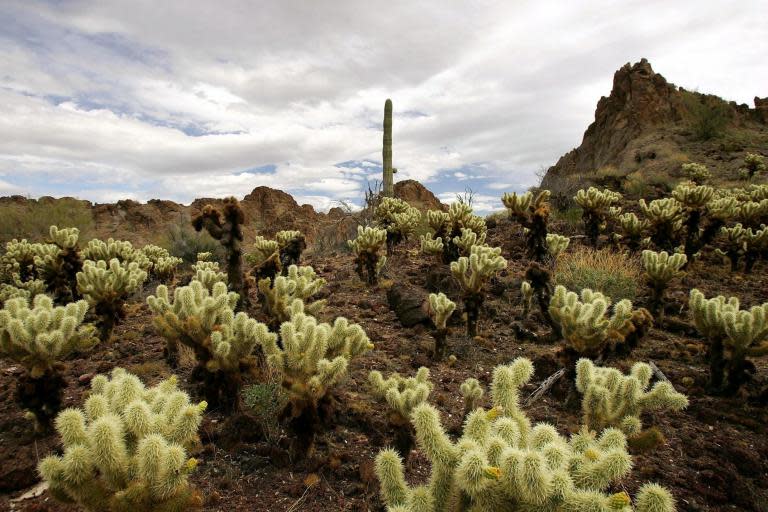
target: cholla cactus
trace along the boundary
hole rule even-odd
[[[386,243],[387,231],[383,229],[358,226],[356,239],[347,241],[349,246],[355,255],[356,271],[361,280],[371,285],[375,285],[378,281],[378,275],[386,263],[386,256],[379,253]]]
[[[650,224],[651,236],[651,241],[659,248],[670,251],[677,245],[678,234],[682,228],[683,206],[680,202],[673,198],[665,198],[663,199],[656,199],[647,204],[644,199],[640,199],[638,203],[641,210],[648,220]]]
[[[735,297],[726,299],[723,295],[708,299],[697,288],[690,291],[689,307],[696,329],[709,340],[710,346],[708,353],[710,364],[710,390],[734,395],[749,378],[747,356],[768,355],[768,303],[753,307],[748,310],[740,310],[739,300]]]
[[[509,210],[510,218],[518,222],[526,229],[526,238],[527,254],[529,258],[542,262],[548,254],[548,241],[547,226],[550,209],[549,201],[550,190],[543,190],[535,196],[530,191],[520,195],[504,193],[502,199],[504,206]]]
[[[732,198],[730,200],[716,199],[714,187],[688,184],[680,184],[672,192],[672,197],[682,205],[682,224],[685,229],[685,235],[684,248],[688,263],[692,262],[694,258],[705,245],[711,242],[727,219],[732,215],[735,202]]]
[[[521,295],[521,301],[523,305],[523,312],[522,319],[527,319],[530,313],[534,296],[534,290],[530,282],[523,280],[521,283],[520,291]]]
[[[495,368],[492,388],[493,408],[488,411],[476,408],[467,418],[461,438],[454,444],[445,432],[436,409],[426,403],[416,407],[411,415],[418,445],[430,460],[432,472],[428,485],[411,487],[406,483],[402,461],[394,450],[382,450],[376,458],[376,473],[381,483],[381,494],[389,512],[423,512],[500,511],[518,512],[541,510],[562,512],[580,510],[659,512],[674,512],[674,501],[669,493],[661,487],[648,485],[640,489],[634,510],[628,495],[624,491],[609,496],[600,491],[629,474],[632,460],[626,450],[626,437],[618,429],[607,429],[598,437],[584,431],[567,439],[558,434],[553,426],[545,423],[533,425],[519,407],[519,390],[531,377],[533,369],[529,360],[520,358],[508,365]]]
[[[480,403],[485,392],[478,380],[474,378],[467,378],[460,386],[460,394],[462,395],[464,402],[464,412],[463,417],[466,418],[471,412],[480,407]]]
[[[395,373],[385,380],[380,372],[372,370],[369,374],[369,381],[372,395],[378,400],[386,402],[390,409],[390,422],[395,428],[396,436],[395,447],[401,457],[407,460],[414,443],[413,433],[410,422],[411,413],[415,407],[426,402],[434,386],[429,380],[429,369],[421,366],[414,377],[405,378]]]
[[[454,237],[452,241],[461,256],[469,256],[472,247],[476,245],[485,245],[486,234],[484,232],[480,235],[468,228],[461,228],[461,236]]]
[[[140,288],[147,277],[147,272],[141,270],[136,262],[122,263],[118,259],[113,259],[108,263],[102,260],[96,261],[86,260],[81,272],[77,274],[78,291],[92,306],[95,313],[99,319],[100,339],[104,341],[108,340],[114,328],[125,316],[124,304],[128,297]]]
[[[171,281],[174,277],[178,266],[184,261],[180,258],[172,256],[160,258],[153,263],[152,270],[153,274],[162,282],[166,283]]]
[[[431,293],[429,296],[429,310],[435,329],[434,335],[435,339],[435,347],[433,353],[433,357],[440,359],[445,355],[446,341],[448,331],[447,322],[450,317],[456,308],[456,304],[448,298],[445,294],[441,293],[437,294]]]
[[[600,190],[594,187],[590,187],[586,190],[580,189],[574,197],[574,200],[583,210],[582,218],[585,226],[585,234],[593,247],[597,246],[598,239],[601,231],[605,229],[606,224],[609,213],[609,208],[613,206],[621,200],[621,194],[612,191],[608,189]]]
[[[726,241],[726,250],[722,251],[718,249],[716,251],[719,255],[730,258],[731,268],[734,272],[738,267],[739,260],[743,256],[745,261],[744,270],[746,273],[750,273],[760,256],[768,250],[768,227],[762,224],[761,229],[755,230],[751,228],[744,228],[739,222],[734,226],[729,228],[723,227],[720,231],[725,235]]]
[[[211,252],[201,252],[196,254],[196,261],[199,262],[207,262],[212,261],[213,257],[213,253]]]
[[[39,463],[38,470],[55,498],[66,503],[72,503],[91,511],[126,511],[131,510],[153,512],[191,510],[200,508],[203,500],[200,493],[189,484],[188,477],[198,462],[186,452],[199,442],[197,432],[207,403],[191,404],[187,394],[177,388],[175,376],[147,389],[137,377],[120,368],[114,368],[110,379],[103,375],[95,376],[91,383],[92,392],[82,409],[69,408],[56,417],[56,427],[64,448],[64,456],[48,456]]]
[[[616,349],[619,344],[636,344],[636,338],[646,333],[649,314],[642,309],[634,311],[631,301],[624,299],[614,305],[610,315],[609,310],[611,303],[610,299],[602,294],[588,289],[583,289],[580,295],[570,291],[558,284],[550,301],[549,314],[565,342],[565,346],[560,354],[566,368],[571,369],[579,356],[594,358]],[[634,339],[627,339],[631,335]]]
[[[748,152],[744,159],[744,167],[740,169],[740,178],[747,180],[752,180],[756,174],[765,172],[767,167],[764,156]]]
[[[290,403],[291,427],[296,435],[294,449],[295,455],[309,455],[313,449],[315,433],[318,427],[318,404],[325,399],[329,390],[343,379],[353,358],[373,348],[364,330],[358,324],[351,324],[343,317],[336,318],[333,324],[320,323],[313,317],[304,313],[302,301],[296,299],[292,305],[291,319],[280,326],[280,346],[275,335],[262,340],[261,345],[269,366],[281,374],[282,384],[288,395]]]
[[[576,388],[583,396],[582,404],[583,422],[589,429],[597,431],[610,427],[619,428],[625,435],[640,438],[643,434],[641,416],[644,412],[663,409],[678,411],[688,406],[687,396],[677,392],[669,382],[663,381],[658,382],[649,390],[652,371],[649,365],[639,362],[634,364],[629,375],[622,374],[619,370],[608,367],[596,367],[590,359],[579,359],[576,368]],[[654,434],[649,431],[646,437]]]
[[[280,261],[284,272],[290,266],[299,264],[302,252],[306,249],[307,245],[304,235],[300,231],[294,230],[284,230],[277,232],[275,236],[279,247]]]
[[[6,248],[5,252],[0,258],[0,268],[5,275],[11,276],[15,274],[18,275],[18,279],[23,282],[34,280],[37,274],[35,266],[35,257],[39,255],[39,251],[42,244],[30,243],[25,239],[20,240],[14,239],[6,243]]]
[[[203,391],[209,402],[230,409],[238,409],[243,374],[253,370],[256,363],[253,351],[257,344],[267,345],[276,342],[276,335],[268,332],[267,326],[252,319],[242,312],[235,314],[234,310],[238,298],[235,292],[228,292],[225,283],[216,283],[210,293],[201,282],[193,281],[189,285],[175,288],[172,302],[167,287],[163,285],[158,286],[155,296],[149,296],[146,301],[154,315],[153,322],[157,330],[167,341],[165,356],[174,367],[178,360],[178,342],[194,350],[198,365],[195,372],[203,378]]]
[[[483,288],[493,275],[507,266],[507,262],[501,255],[501,248],[492,248],[484,246],[472,246],[469,257],[462,256],[456,261],[451,263],[450,268],[453,275],[461,285],[463,292],[464,309],[467,316],[467,336],[476,336],[478,318],[481,306],[484,300]]]
[[[237,199],[232,196],[223,200],[223,205],[220,211],[210,204],[206,205],[200,213],[192,219],[192,224],[195,230],[199,232],[204,228],[214,239],[219,240],[226,253],[228,285],[238,296],[237,309],[241,311],[247,309],[249,302],[249,283],[244,274],[242,266],[242,245],[243,237],[242,226],[245,220],[244,213]]]
[[[226,285],[227,283],[227,277],[225,273],[216,270],[212,268],[198,268],[192,278],[192,280],[200,282],[211,294],[216,283],[220,282]],[[218,268],[218,263],[212,262],[197,262],[206,264],[215,263],[216,267],[214,268]]]
[[[644,232],[650,227],[650,223],[646,220],[640,220],[635,213],[630,212],[622,214],[617,217],[617,221],[622,233],[622,240],[625,240],[628,248],[633,252],[638,250],[644,237]]]
[[[712,178],[712,174],[705,165],[697,163],[690,162],[688,163],[683,163],[681,167],[684,174],[697,185],[702,185]]]
[[[128,263],[135,262],[143,270],[147,271],[151,269],[152,263],[150,259],[142,250],[134,248],[130,241],[122,241],[109,238],[106,242],[96,239],[90,241],[82,252],[83,259],[97,261],[101,260],[108,262],[113,259],[117,259],[122,263]]]
[[[756,227],[763,223],[768,222],[768,199],[763,199],[759,201],[748,200],[740,202],[735,210],[734,218],[740,222],[746,227]]]
[[[51,298],[45,295],[37,295],[31,306],[26,298],[13,298],[6,301],[0,313],[0,357],[10,359],[24,366],[25,374],[16,381],[16,399],[24,410],[28,410],[38,422],[39,426],[45,428],[60,408],[65,381],[60,374],[61,361],[76,352],[88,349],[98,341],[95,337],[93,327],[83,323],[89,304],[83,300],[54,308]]]
[[[546,246],[547,252],[552,260],[557,260],[560,254],[564,252],[568,247],[571,239],[568,237],[556,234],[546,234]]]
[[[246,261],[252,269],[251,271],[257,282],[265,278],[274,279],[276,275],[282,272],[282,268],[280,254],[280,247],[277,241],[267,239],[258,235],[252,245],[253,251],[245,255]]]
[[[651,303],[651,308],[654,313],[664,312],[664,294],[669,284],[673,279],[681,277],[685,274],[682,270],[685,266],[687,262],[687,258],[685,254],[677,253],[669,254],[665,251],[660,252],[656,252],[649,250],[642,251],[642,261],[647,281],[652,290]]]
[[[474,214],[470,205],[460,202],[455,202],[450,205],[448,212],[429,210],[427,214],[427,221],[430,227],[434,232],[433,237],[441,239],[443,246],[443,263],[455,262],[463,254],[458,246],[454,243],[454,239],[466,240],[467,235],[462,234],[463,229],[467,229],[475,233],[479,242],[483,244],[487,230],[484,219]]]
[[[162,258],[166,258],[172,255],[170,253],[167,249],[156,245],[148,244],[143,246],[140,250],[153,264]]]
[[[401,199],[392,197],[383,197],[375,209],[374,216],[379,226],[387,231],[387,254],[391,255],[395,246],[405,240],[414,233],[421,219],[421,215],[418,209],[411,206],[405,201]]]
[[[430,232],[420,237],[421,249],[422,253],[437,257],[438,260],[442,261],[442,257],[444,250],[444,245],[441,237],[434,238]]]
[[[291,265],[286,276],[277,276],[273,283],[267,278],[260,280],[258,284],[260,295],[264,300],[263,306],[266,312],[271,318],[275,327],[289,320],[292,312],[291,307],[295,299],[300,299],[304,304],[304,310],[307,314],[316,315],[324,308],[326,300],[317,300],[308,304],[309,299],[325,286],[326,280],[318,276],[311,266],[301,266]]]
[[[41,279],[46,283],[47,291],[61,303],[66,303],[81,298],[77,292],[76,275],[81,270],[83,265],[80,255],[78,244],[79,230],[75,228],[59,229],[55,226],[50,226],[49,235],[52,244],[38,246],[35,261],[35,266]]]

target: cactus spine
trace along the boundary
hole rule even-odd
[[[110,379],[103,375],[96,376],[91,383],[92,392],[82,409],[67,409],[56,417],[56,426],[64,448],[63,456],[48,456],[39,463],[38,470],[55,498],[66,503],[74,503],[89,511],[119,511],[178,512],[201,508],[202,495],[189,484],[188,477],[198,462],[186,454],[199,442],[197,432],[206,403],[191,404],[188,395],[177,388],[175,376],[147,389],[137,377],[120,368],[114,368]]]
[[[386,197],[394,197],[394,174],[397,170],[393,168],[392,161],[392,116],[393,108],[391,99],[387,99],[385,103],[383,127],[383,147],[382,151],[383,171],[383,195]]]
[[[31,306],[26,298],[14,298],[6,301],[0,313],[0,357],[8,358],[24,366],[25,374],[16,381],[16,399],[22,408],[30,412],[41,428],[46,428],[61,406],[62,390],[66,384],[60,373],[62,366],[61,361],[73,353],[88,349],[97,343],[92,326],[83,323],[89,304],[83,300],[63,306],[54,307],[51,298],[45,295],[37,295]]]
[[[211,205],[206,205],[200,214],[193,218],[192,223],[195,230],[199,232],[204,229],[215,239],[219,240],[226,252],[228,282],[231,289],[238,294],[237,310],[242,311],[248,308],[249,302],[249,290],[248,281],[244,275],[242,265],[242,245],[243,238],[242,225],[244,221],[244,214],[238,200],[232,196],[223,200],[223,207],[221,212]]]

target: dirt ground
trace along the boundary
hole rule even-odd
[[[394,283],[408,283],[426,292],[427,276],[436,265],[419,254],[414,241],[399,247],[390,261],[382,285],[370,290],[357,279],[350,254],[311,255],[306,259],[326,280],[327,307],[321,317],[326,320],[342,315],[363,326],[376,348],[352,362],[348,378],[335,391],[336,411],[318,440],[314,458],[296,463],[288,461],[286,435],[272,447],[260,439],[253,419],[246,414],[228,418],[215,411],[207,411],[200,431],[203,446],[192,482],[202,490],[207,511],[383,511],[373,467],[375,454],[395,439],[382,407],[367,394],[367,374],[372,370],[413,374],[420,365],[429,365],[435,388],[429,400],[443,412],[443,423],[455,433],[459,431],[463,404],[458,388],[465,378],[476,377],[487,387],[493,368],[522,355],[533,360],[537,373],[523,391],[526,396],[557,369],[556,344],[537,344],[516,339],[512,325],[520,314],[519,281],[527,265],[517,227],[502,219],[490,232],[489,243],[502,246],[510,265],[495,284],[485,304],[477,338],[468,341],[460,324],[454,326],[449,337],[449,353],[457,355],[456,363],[433,363],[428,354],[434,341],[426,326],[403,328],[387,303],[386,288]],[[741,396],[726,399],[705,394],[707,374],[703,340],[688,327],[687,292],[695,285],[707,295],[737,295],[746,307],[768,300],[768,264],[760,261],[751,275],[734,274],[714,256],[706,255],[669,292],[668,318],[682,324],[669,331],[656,326],[629,357],[605,362],[626,371],[636,361],[654,361],[678,390],[688,394],[691,404],[684,412],[647,415],[643,424],[657,426],[667,441],[650,453],[634,455],[633,473],[616,487],[633,494],[643,482],[658,482],[672,491],[681,511],[768,511],[768,410],[757,398],[768,383],[768,358],[754,360],[758,369]],[[5,361],[0,362],[0,510],[37,511],[68,511],[77,509],[58,504],[47,494],[11,503],[39,482],[35,467],[39,459],[60,448],[56,435],[37,436],[14,402],[13,389],[22,368]],[[171,373],[161,357],[164,340],[154,332],[144,298],[154,291],[154,282],[129,307],[128,319],[116,329],[113,340],[66,362],[65,406],[80,405],[90,376],[122,365],[152,385]],[[562,382],[527,409],[532,420],[551,422],[562,434],[577,431],[580,417],[578,401]],[[406,474],[410,482],[424,481],[429,475],[429,461],[416,449],[409,461]],[[192,365],[188,363],[177,372],[190,393],[194,389],[186,384]],[[539,320],[538,334],[548,333]],[[641,305],[647,300],[641,296],[635,303]]]

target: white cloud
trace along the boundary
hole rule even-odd
[[[413,178],[448,190],[453,182],[483,179],[485,192],[524,188],[534,183],[536,172],[579,143],[600,95],[609,94],[613,71],[626,62],[647,56],[656,69],[676,84],[748,103],[768,79],[768,67],[758,65],[768,53],[768,15],[762,1],[600,1],[560,3],[483,1],[476,3],[390,1],[385,11],[364,8],[351,0],[317,3],[288,0],[258,3],[236,0],[223,3],[181,1],[117,0],[37,3],[7,1],[0,10],[0,105],[0,175],[6,189],[49,195],[81,182],[81,197],[98,200],[110,197],[162,197],[187,202],[195,197],[231,194],[243,196],[258,184],[282,188],[324,209],[334,200],[359,200],[370,168],[381,159],[381,121],[384,97],[394,99],[394,160],[398,179]],[[276,171],[261,174],[243,171],[272,163]],[[357,168],[339,169],[333,164],[353,160],[363,161]]]

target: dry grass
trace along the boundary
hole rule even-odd
[[[632,300],[636,297],[642,273],[638,260],[624,253],[608,248],[597,250],[586,247],[578,247],[571,251],[567,251],[560,256],[554,276],[556,284],[562,285],[574,292],[579,292],[585,288],[597,290],[610,297],[615,302],[625,298]]]

